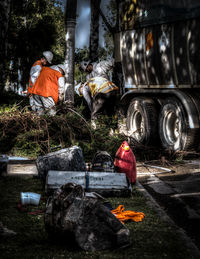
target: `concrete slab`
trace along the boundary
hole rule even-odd
[[[147,180],[146,184],[156,192],[160,194],[173,194],[174,192],[174,191],[169,185],[162,181],[157,177],[155,175],[151,175]]]
[[[10,175],[38,175],[38,173],[36,165],[32,163],[26,164],[22,164],[18,163],[16,164],[8,164],[7,169],[7,174]]]

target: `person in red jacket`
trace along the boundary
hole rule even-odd
[[[62,101],[64,97],[64,87],[65,83],[64,78],[64,65],[60,64],[59,65],[50,67],[43,67],[41,71],[40,70],[40,74],[31,90],[31,96],[32,100],[30,103],[32,110],[37,112],[40,115],[44,114],[47,110],[50,115],[55,115],[55,105],[59,102],[57,101]]]

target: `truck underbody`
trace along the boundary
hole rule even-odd
[[[122,67],[124,79],[124,94],[121,99],[121,105],[127,118],[127,127],[129,135],[139,142],[146,145],[160,142],[163,147],[174,151],[181,150],[195,149],[198,150],[200,146],[200,140],[199,136],[200,130],[200,54],[199,46],[200,38],[200,3],[195,0],[180,6],[178,1],[174,7],[171,1],[167,5],[163,5],[163,0],[159,5],[159,0],[152,4],[152,6],[144,1],[125,1],[123,12],[126,22],[122,22],[122,29],[120,33],[120,46]],[[137,8],[135,13],[131,16],[129,6],[133,8],[133,4]],[[144,16],[137,16],[137,10]]]
[[[161,143],[163,147],[174,151],[183,150],[199,149],[200,141],[199,135],[200,131],[199,127],[200,123],[200,90],[196,91],[195,94],[189,89],[180,90],[178,89],[137,89],[131,90],[124,94],[121,99],[121,105],[126,116],[126,123],[129,136],[133,137],[137,141],[145,145],[152,145]]]

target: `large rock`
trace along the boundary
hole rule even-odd
[[[68,171],[85,171],[86,169],[85,161],[84,160],[82,150],[81,148],[77,146],[72,146],[74,147],[58,150],[60,151],[53,152],[43,156],[39,156],[36,161],[37,169],[38,169],[38,173],[41,178],[45,180],[47,174],[49,170]]]
[[[55,191],[53,196],[49,199],[45,215],[45,226],[50,236],[56,237],[56,239],[60,237],[68,242],[67,236],[68,237],[74,238],[77,244],[83,249],[92,251],[113,248],[125,246],[130,244],[129,235],[130,235],[129,231],[110,211],[106,206],[104,206],[102,201],[96,198],[86,197],[83,188],[79,185],[71,183],[64,185],[56,191]]]

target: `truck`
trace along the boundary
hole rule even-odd
[[[126,123],[128,135],[140,143],[146,145],[153,145],[160,142],[163,148],[174,151],[185,150],[199,150],[200,144],[200,51],[200,0],[194,0],[126,0],[120,2],[120,14],[119,51],[123,74],[124,82],[123,93],[121,99],[121,106],[126,117]]]

